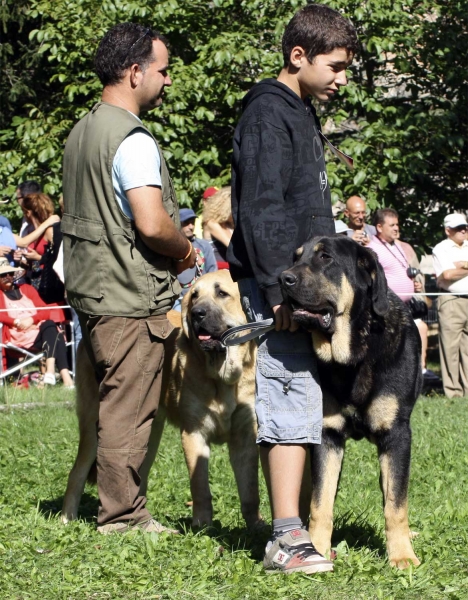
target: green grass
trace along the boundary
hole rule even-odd
[[[416,553],[423,562],[419,568],[402,572],[391,569],[386,561],[380,491],[378,487],[378,463],[374,447],[364,441],[348,443],[343,476],[336,504],[334,545],[338,552],[334,573],[314,576],[266,576],[260,563],[267,532],[253,537],[246,532],[239,510],[237,494],[225,447],[214,447],[211,469],[216,525],[212,531],[193,533],[188,527],[191,509],[186,506],[191,494],[177,430],[166,428],[159,456],[151,474],[148,497],[150,511],[165,524],[186,527],[187,533],[177,538],[136,533],[103,537],[94,530],[97,505],[95,488],[85,490],[80,521],[64,526],[60,524],[59,514],[68,472],[74,459],[77,441],[77,426],[74,411],[54,404],[71,397],[58,387],[43,394],[37,390],[17,390],[16,402],[49,401],[51,406],[30,411],[16,410],[0,414],[0,599],[82,600],[156,599],[272,599],[276,600],[347,599],[468,599],[468,521],[466,433],[468,429],[468,400],[451,401],[441,397],[420,398],[413,417],[413,458],[410,491],[410,528],[421,533],[414,543]],[[262,484],[262,513],[269,518],[265,488]]]

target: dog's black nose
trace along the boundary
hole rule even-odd
[[[204,318],[205,318],[207,313],[205,308],[200,306],[201,307],[194,307],[191,312],[192,320],[196,321],[200,321]]]
[[[285,286],[291,287],[295,285],[297,282],[297,278],[293,273],[289,272],[285,271],[287,272],[282,273],[280,277],[281,283]]]

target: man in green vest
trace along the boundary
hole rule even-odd
[[[158,107],[162,102],[165,88],[172,83],[168,73],[168,51],[164,37],[154,30],[132,23],[115,25],[101,40],[95,59],[95,70],[103,86],[102,99],[73,129],[66,144],[63,167],[64,214],[63,218],[65,283],[69,302],[78,313],[83,333],[83,342],[93,365],[99,384],[99,405],[97,467],[97,480],[100,503],[97,528],[101,533],[122,532],[134,527],[150,532],[168,531],[146,509],[146,497],[140,493],[140,468],[146,455],[151,426],[159,401],[165,340],[172,330],[166,314],[180,293],[177,274],[195,265],[196,256],[191,244],[179,230],[178,207],[172,183],[162,154],[155,139],[139,118],[140,112]]]

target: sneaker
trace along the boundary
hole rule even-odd
[[[150,520],[133,525],[127,522],[123,522],[113,523],[97,527],[98,532],[104,535],[115,533],[125,533],[131,531],[141,531],[145,533],[158,533],[180,534],[178,530],[171,529],[162,525],[154,519],[150,519]]]
[[[429,385],[433,386],[442,387],[442,381],[439,376],[432,371],[428,369],[426,369],[423,373],[423,380],[425,385]]]
[[[43,384],[52,385],[56,385],[56,378],[55,374],[49,373],[45,373],[43,377],[42,382]]]
[[[265,569],[267,573],[280,573],[289,574],[297,572],[308,574],[333,571],[333,563],[325,558],[317,552],[311,541],[309,533],[305,530],[301,529],[295,529],[284,533],[279,537],[273,540],[270,547],[267,547],[263,563]]]

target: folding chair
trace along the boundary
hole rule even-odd
[[[0,364],[0,385],[2,385],[5,378],[10,375],[33,363],[38,362],[45,356],[45,352],[34,352],[18,347],[10,342],[6,343],[3,342],[3,324],[0,323],[0,347],[1,351]],[[73,322],[72,320],[67,320],[63,310],[50,304],[50,320],[54,321],[64,336],[66,347],[70,349],[70,353],[72,366],[70,372],[73,378],[76,370],[75,341]],[[8,357],[18,359],[18,363],[8,368]]]
[[[11,342],[3,343],[3,324],[0,323],[0,347],[1,351],[0,362],[0,385],[3,385],[5,378],[14,373],[29,365],[40,361],[44,356],[44,352],[35,353],[12,344]],[[19,360],[14,366],[8,367],[8,357]]]

